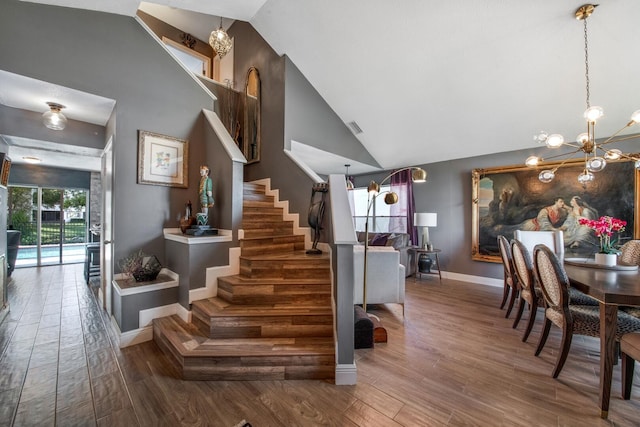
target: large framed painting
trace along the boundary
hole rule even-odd
[[[633,161],[609,161],[605,169],[595,174],[594,180],[584,185],[577,181],[577,177],[584,169],[584,160],[578,159],[563,163],[546,163],[543,168],[550,169],[560,165],[551,183],[541,183],[538,178],[541,168],[534,169],[524,166],[512,166],[472,170],[472,259],[482,261],[501,262],[497,240],[499,234],[512,240],[515,230],[547,230],[560,229],[564,231],[565,255],[579,257],[590,256],[598,251],[598,241],[592,230],[577,221],[582,217],[593,219],[606,215],[627,221],[626,229],[617,237],[619,244],[640,237],[639,210],[637,202],[639,191],[640,172],[636,169]]]
[[[138,183],[143,184],[160,185],[184,188],[188,188],[188,141],[168,136],[140,130],[139,135],[138,158]]]

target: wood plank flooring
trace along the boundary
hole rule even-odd
[[[541,324],[537,321],[528,343],[520,342],[525,322],[515,331],[499,306],[503,289],[443,279],[442,285],[435,279],[408,279],[404,320],[400,305],[369,306],[369,311],[380,317],[388,332],[388,342],[357,351],[358,385],[340,387],[326,381],[183,381],[153,341],[121,350],[113,346],[113,332],[84,281],[81,264],[15,270],[9,288],[11,311],[0,327],[0,426],[102,425],[107,426],[234,426],[243,419],[257,426],[640,426],[640,369],[637,365],[631,401],[620,398],[620,367],[615,366],[609,420],[599,419],[598,398],[599,347],[597,338],[576,337],[564,369],[557,380],[550,378],[561,336],[555,327],[540,357],[533,356]]]

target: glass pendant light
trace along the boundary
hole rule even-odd
[[[60,112],[65,106],[57,103],[51,102],[47,102],[48,107],[49,105],[49,110],[43,113],[42,120],[43,118],[43,124],[48,128],[54,130],[62,130],[66,127],[67,123],[67,118]]]
[[[552,181],[555,177],[555,173],[551,170],[544,170],[540,172],[539,176],[539,180],[544,183],[548,183]]]

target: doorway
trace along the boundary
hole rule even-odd
[[[85,245],[89,241],[88,210],[89,191],[84,189],[35,187],[19,186],[8,186],[8,229],[18,231],[20,235],[15,268],[75,263],[83,262],[85,258]]]

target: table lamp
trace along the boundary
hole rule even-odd
[[[430,241],[429,236],[429,232],[428,227],[437,227],[437,213],[414,213],[414,225],[417,227],[422,227],[423,230],[422,235],[422,249],[432,250],[433,246]]]

